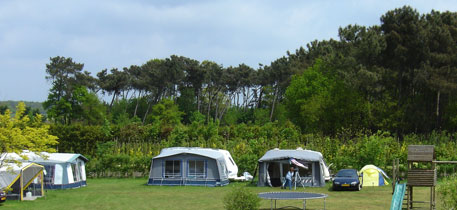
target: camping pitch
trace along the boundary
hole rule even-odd
[[[368,186],[382,186],[390,184],[385,180],[390,178],[387,175],[383,170],[376,166],[372,165],[366,165],[361,169],[359,173],[362,174],[363,180],[363,187]]]
[[[298,185],[320,187],[325,186],[324,170],[328,169],[327,168],[321,153],[319,152],[298,148],[297,150],[281,150],[277,149],[269,150],[264,156],[259,159],[259,173],[258,186],[268,186],[277,187],[283,185],[283,180],[287,172],[290,167],[295,167],[297,172],[296,177],[297,182]]]
[[[229,171],[225,156],[221,151],[216,149],[184,147],[180,147],[176,148],[167,148],[162,150],[160,154],[152,159],[148,185],[186,185],[209,186],[223,186],[229,184],[228,175]]]

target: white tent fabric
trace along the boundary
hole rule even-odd
[[[28,161],[44,165],[48,173],[45,178],[46,185],[44,186],[48,189],[56,189],[75,188],[83,186],[86,186],[86,178],[85,163],[89,160],[81,154],[67,153],[50,153],[42,152],[37,154],[33,152],[28,151],[24,151],[20,155],[13,153],[7,153],[6,159],[21,161]]]
[[[259,162],[269,161],[273,160],[288,159],[293,158],[306,161],[321,161],[323,158],[321,153],[315,151],[307,150],[284,150],[274,149],[266,152],[264,156],[262,156],[259,160]]]
[[[43,188],[42,182],[44,167],[40,165],[33,163],[27,162],[23,162],[19,164],[13,163],[6,163],[0,170],[0,189],[11,189],[11,192],[19,195],[21,201],[23,198],[23,193],[26,188],[32,184],[35,183],[39,184],[41,189],[38,194],[43,195]],[[41,175],[41,178],[37,180],[34,179]]]

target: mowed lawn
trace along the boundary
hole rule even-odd
[[[116,179],[89,179],[87,187],[77,189],[61,190],[48,190],[45,198],[40,198],[34,201],[8,201],[1,205],[0,209],[32,209],[37,210],[41,209],[46,210],[52,209],[67,210],[90,209],[101,210],[105,209],[109,210],[120,209],[168,209],[172,210],[191,209],[223,209],[223,198],[227,192],[231,191],[235,186],[246,185],[246,183],[232,183],[228,186],[222,187],[166,186],[146,186],[147,179]],[[297,188],[297,191],[302,191],[318,193],[324,193],[329,195],[326,201],[326,208],[338,210],[345,209],[352,210],[357,209],[382,210],[389,209],[391,200],[391,194],[392,190],[391,186],[377,187],[369,187],[363,188],[361,192],[355,191],[330,191],[330,182],[327,187],[319,188]],[[427,200],[430,192],[429,188],[416,188],[414,196],[418,199]],[[307,201],[307,209],[323,209],[323,199]],[[277,201],[278,207],[290,206],[303,207],[302,201]],[[248,186],[255,193],[271,191],[285,191],[278,188]],[[261,209],[270,209],[270,200],[261,200]],[[439,199],[437,202],[439,210]]]

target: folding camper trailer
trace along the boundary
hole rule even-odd
[[[187,185],[210,186],[223,186],[229,184],[228,175],[228,166],[224,155],[220,150],[215,149],[184,147],[177,148],[171,148],[163,149],[160,154],[152,159],[148,185]]]
[[[284,178],[290,167],[296,168],[296,182],[298,186],[304,186],[321,187],[325,186],[325,182],[324,171],[326,166],[321,153],[309,150],[299,149],[295,150],[283,150],[275,149],[267,151],[264,156],[259,159],[258,164],[259,171],[258,186],[270,186],[274,187],[283,186]],[[298,167],[299,164],[302,167]]]

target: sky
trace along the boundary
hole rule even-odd
[[[292,52],[314,40],[337,39],[338,28],[353,24],[368,26],[380,25],[380,17],[388,11],[408,4],[420,13],[429,13],[432,9],[440,11],[457,11],[456,1],[433,0],[415,0],[411,1],[393,0],[313,0],[285,0],[281,1],[265,0],[190,0],[186,1],[182,0],[80,0],[76,1],[64,0],[23,0],[19,1],[1,0],[0,5],[0,101],[9,100],[35,101],[42,102],[46,100],[51,84],[45,78],[46,65],[51,57],[59,56],[70,57],[76,62],[84,64],[84,70],[91,72],[92,76],[104,69],[127,67],[131,65],[141,65],[154,58],[166,58],[173,54],[187,57],[201,61],[210,60],[227,67],[243,63],[258,69],[259,63],[269,65],[272,61],[285,55],[288,50]]]

